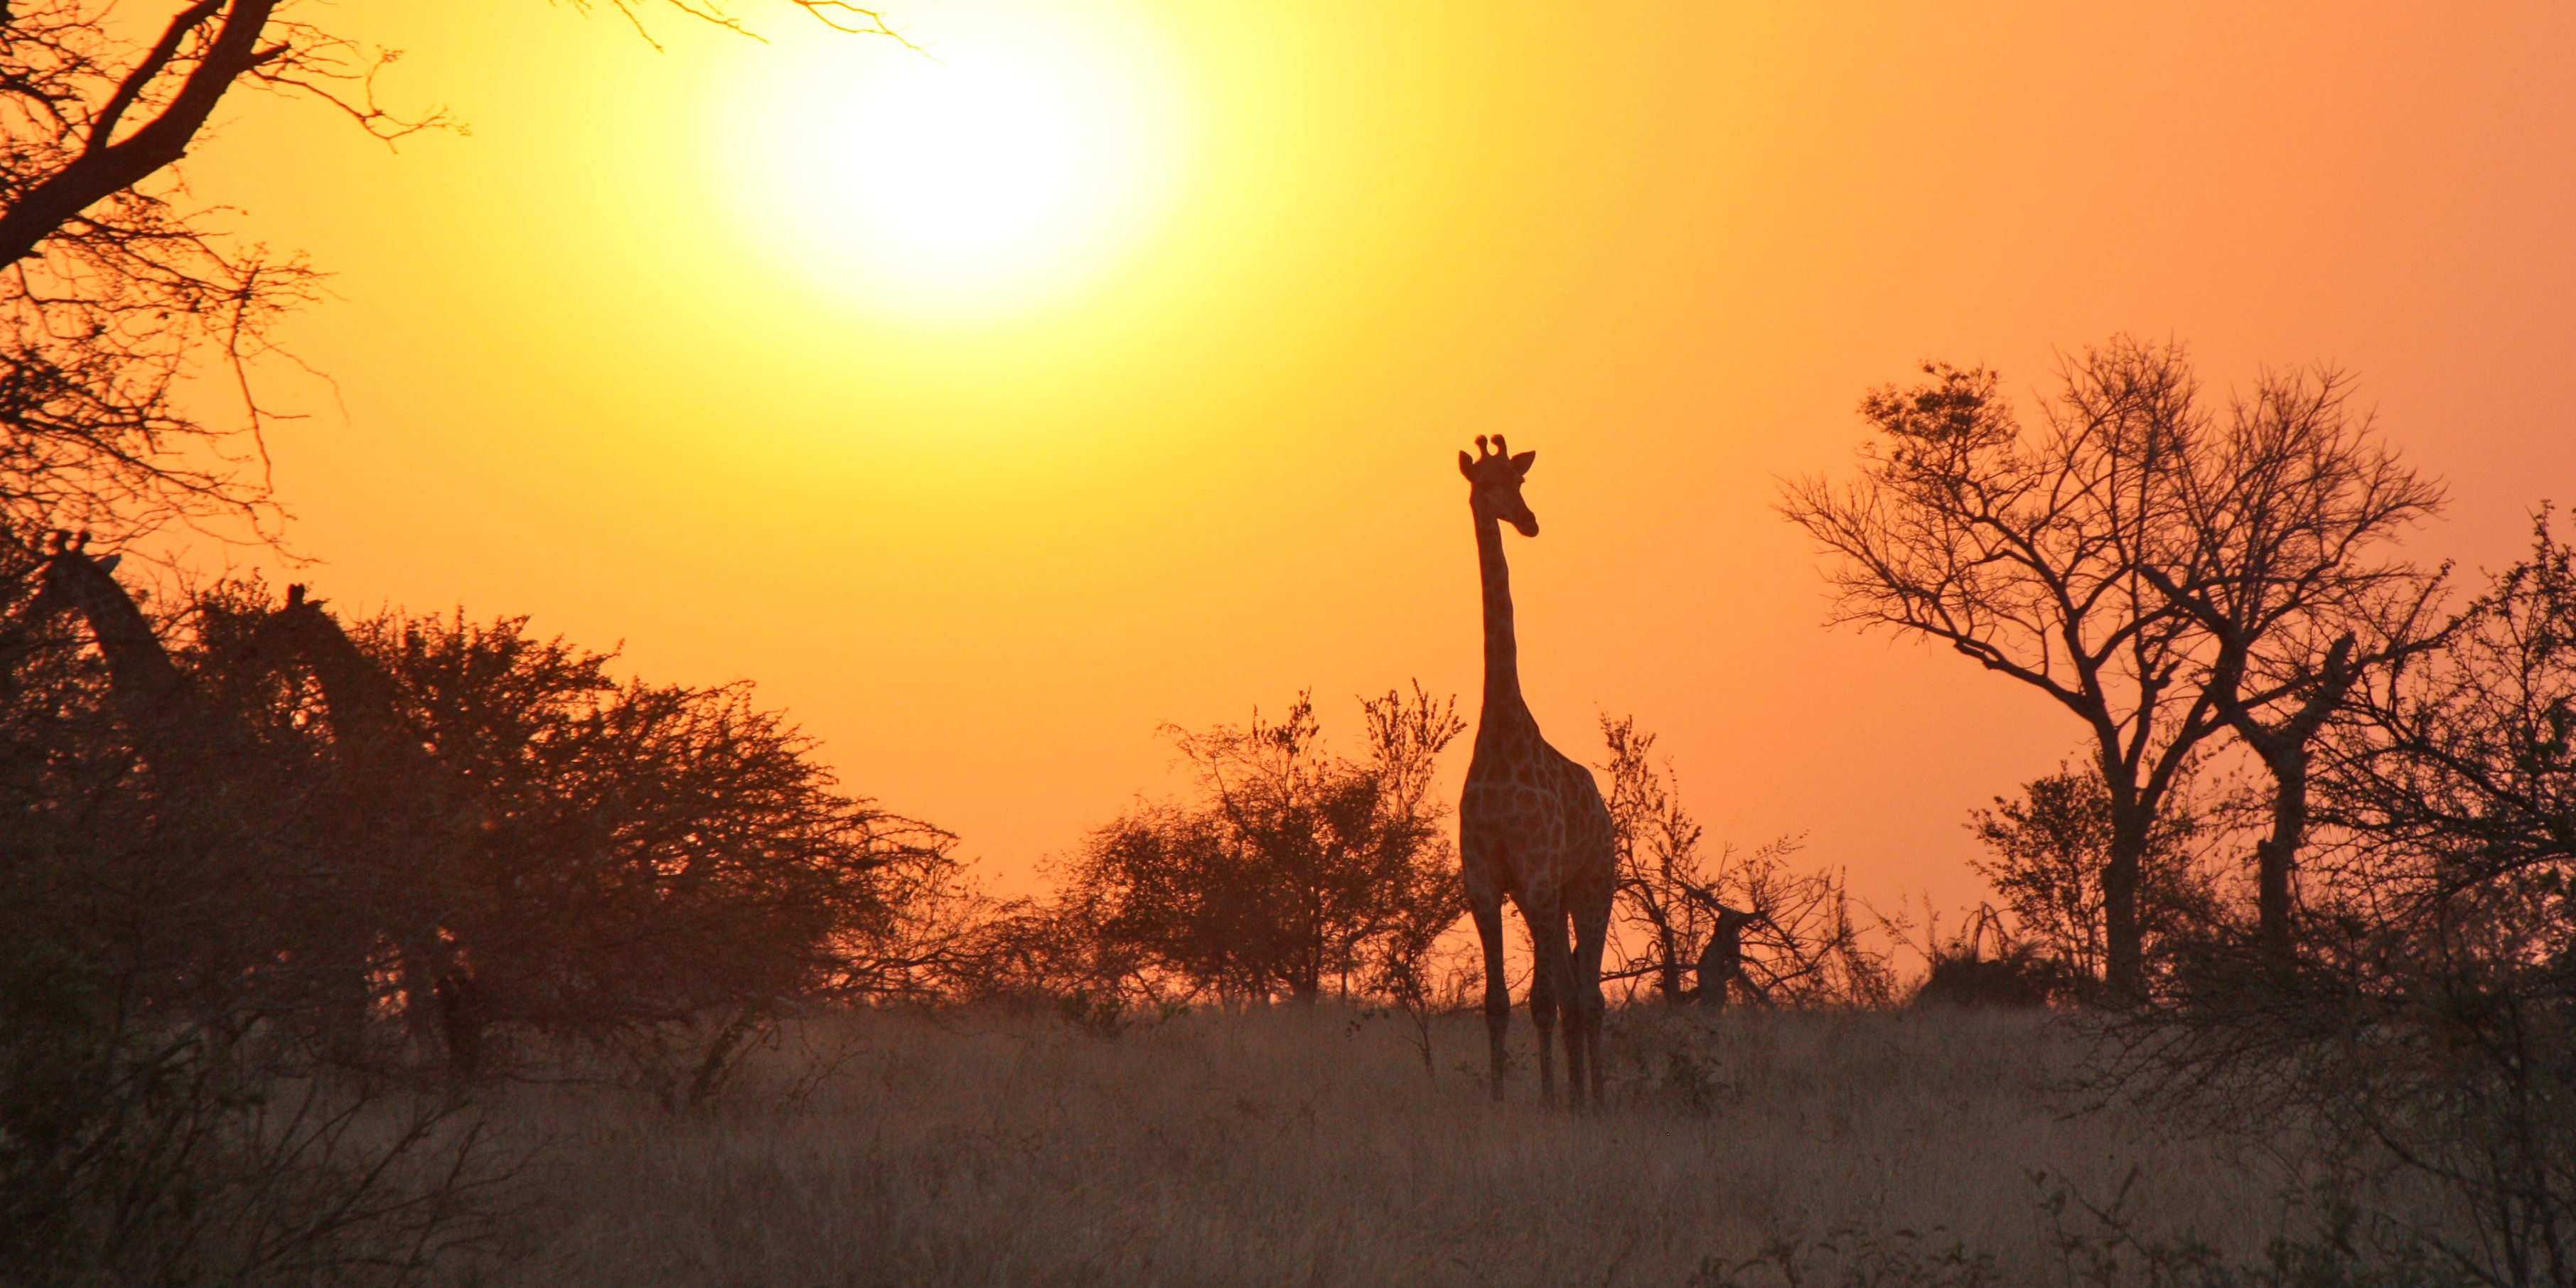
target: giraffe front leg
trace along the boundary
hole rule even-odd
[[[1503,934],[1500,896],[1484,896],[1470,889],[1471,914],[1484,951],[1485,987],[1484,1011],[1488,1030],[1492,1097],[1502,1098],[1507,1066],[1507,1038],[1511,1006],[1504,967]]]
[[[1555,1029],[1561,1007],[1570,1007],[1572,1000],[1566,987],[1568,955],[1564,932],[1564,918],[1559,907],[1549,905],[1538,908],[1523,907],[1524,919],[1531,933],[1534,960],[1529,1002],[1537,1030],[1537,1051],[1540,1068],[1542,1100],[1552,1104],[1555,1098],[1554,1051]]]

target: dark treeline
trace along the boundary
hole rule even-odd
[[[1465,728],[1451,698],[1434,698],[1419,686],[1360,700],[1361,757],[1332,752],[1310,695],[1296,696],[1279,720],[1165,732],[1193,773],[1182,798],[1145,802],[1095,831],[1053,869],[1055,891],[1041,899],[962,905],[914,920],[940,937],[935,963],[912,977],[942,997],[1042,1003],[1105,1025],[1202,1002],[1239,1005],[1329,997],[1400,1008],[1419,1024],[1435,1011],[1467,1009],[1481,993],[1481,963],[1466,933],[1451,806],[1431,793],[1440,755]],[[1611,810],[1621,865],[1615,925],[1619,957],[1604,975],[1634,997],[1812,1007],[1886,1006],[1899,998],[1893,967],[1837,871],[1799,867],[1796,839],[1706,854],[1702,830],[1634,720],[1605,718]],[[1705,997],[1698,962],[1723,906],[1759,912],[1744,928],[1737,967]]]
[[[310,1027],[357,1057],[387,1029],[429,1039],[455,1076],[475,1077],[496,1029],[599,1030],[879,986],[901,895],[949,865],[946,835],[840,793],[806,741],[740,686],[701,689],[613,679],[607,656],[526,634],[523,621],[381,615],[346,624],[297,586],[274,598],[256,583],[226,582],[151,616],[97,558],[58,538],[52,555],[8,591],[7,853],[42,863],[10,874],[48,897],[13,901],[18,943],[75,946],[115,927],[112,980],[136,1002]]]
[[[460,1146],[437,1128],[479,1080],[514,1072],[513,1042],[569,1042],[684,1101],[707,1096],[761,1025],[796,1003],[911,986],[907,913],[955,872],[947,835],[840,792],[807,741],[742,687],[692,688],[613,678],[607,656],[528,634],[523,621],[378,615],[347,622],[301,591],[230,581],[161,606],[130,593],[105,560],[58,534],[41,557],[17,545],[0,588],[0,986],[8,1005],[0,1096],[9,1209],[0,1228],[13,1258],[71,1249],[184,1259],[239,1214],[206,1198],[318,1183],[305,1162],[354,1177],[423,1149]],[[342,1097],[299,1123],[261,1122],[277,1079],[327,1079]],[[391,1149],[371,1133],[387,1085],[421,1091],[420,1115]],[[246,1168],[261,1186],[223,1180]]]
[[[903,986],[924,942],[902,916],[949,880],[948,837],[839,791],[805,739],[741,687],[699,689],[614,678],[604,656],[526,633],[523,621],[339,616],[321,602],[243,582],[146,598],[117,555],[191,529],[217,540],[272,542],[283,515],[268,487],[258,378],[280,317],[316,298],[316,271],[227,227],[236,213],[189,199],[179,169],[240,90],[315,100],[381,139],[442,123],[382,106],[376,74],[393,58],[274,0],[163,0],[124,6],[26,0],[0,15],[0,515],[0,1282],[309,1283],[412,1274],[474,1228],[475,1191],[506,1172],[481,1145],[471,1092],[542,1043],[585,1050],[680,1101],[705,1097],[765,1018],[787,1003]],[[886,31],[867,9],[801,1],[786,6],[854,34]],[[671,12],[734,26],[699,5]]]

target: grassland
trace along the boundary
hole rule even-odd
[[[2040,1200],[2051,1191],[2106,1203],[2124,1187],[2141,1238],[2202,1241],[2247,1256],[2282,1228],[2284,1181],[2261,1151],[2185,1137],[2133,1107],[2095,1107],[2070,1085],[2081,1072],[2082,1040],[2047,1016],[1940,1013],[1736,1015],[1715,1026],[1641,1007],[1613,1018],[1608,1107],[1580,1118],[1541,1105],[1526,1078],[1496,1105],[1481,1082],[1482,1022],[1464,1015],[1438,1021],[1428,1076],[1404,1019],[1326,1007],[1188,1014],[1111,1034],[1044,1015],[883,1013],[808,1023],[784,1034],[709,1111],[666,1113],[629,1093],[577,1087],[516,1087],[500,1101],[502,1134],[544,1148],[522,1179],[523,1215],[504,1243],[444,1277],[490,1288],[687,1285],[1675,1285],[1709,1281],[1780,1241],[1832,1240],[1839,1253],[1810,1248],[1808,1274],[1839,1283],[1926,1276],[1852,1259],[1989,1257],[1993,1283],[2057,1283],[2075,1276]]]

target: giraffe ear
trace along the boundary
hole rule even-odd
[[[1458,459],[1460,472],[1472,480],[1473,476],[1472,468],[1474,461],[1470,454],[1462,449],[1459,453]]]
[[[1525,477],[1533,466],[1535,457],[1535,450],[1520,453],[1511,457],[1511,463],[1517,474]]]

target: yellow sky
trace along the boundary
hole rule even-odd
[[[1914,645],[1827,631],[1815,557],[1772,509],[1779,476],[1848,467],[1860,392],[1928,357],[1994,363],[2018,389],[2042,385],[2058,351],[2123,331],[2189,339],[2219,385],[2270,362],[2341,361],[2400,444],[2454,483],[2454,517],[2418,548],[2490,563],[2510,556],[2533,502],[2576,496],[2576,419],[2560,398],[2576,349],[2576,22],[2566,6],[1895,4],[1188,3],[1183,0],[890,0],[924,42],[996,17],[1100,34],[1099,59],[1155,104],[1169,184],[1076,274],[1014,307],[925,313],[788,252],[735,163],[744,97],[811,54],[796,14],[744,8],[777,47],[665,19],[658,54],[614,19],[521,0],[349,1],[327,12],[333,29],[406,50],[385,97],[448,107],[473,130],[383,148],[311,105],[249,101],[193,165],[197,195],[243,207],[246,228],[333,271],[336,298],[291,323],[288,343],[339,388],[273,371],[273,396],[314,414],[271,438],[295,546],[326,561],[303,575],[341,603],[524,613],[659,680],[752,679],[820,738],[853,787],[958,831],[1007,887],[1170,776],[1157,724],[1232,721],[1312,685],[1332,728],[1353,725],[1352,696],[1406,680],[1472,695],[1478,663],[1473,545],[1453,452],[1489,430],[1541,455],[1527,492],[1545,535],[1511,542],[1526,692],[1559,747],[1598,760],[1597,713],[1632,713],[1661,735],[1712,835],[1752,842],[1799,830],[1866,893],[1973,898],[1963,813],[2074,750],[2076,728],[2028,692]]]

